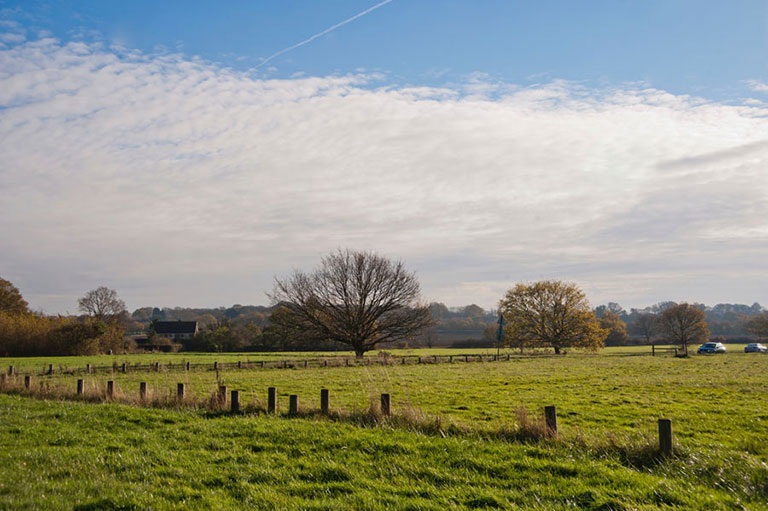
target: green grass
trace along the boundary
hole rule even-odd
[[[87,363],[97,367],[110,367],[114,364],[121,365],[124,361],[130,365],[140,364],[144,366],[158,362],[163,365],[174,364],[183,364],[188,361],[193,364],[212,364],[216,361],[223,363],[249,362],[284,360],[301,360],[311,358],[354,358],[354,351],[341,352],[294,352],[194,353],[141,353],[118,355],[41,357],[0,357],[0,369],[6,369],[11,365],[21,372],[44,372],[51,363],[57,371],[63,370],[84,369]],[[496,354],[496,349],[463,349],[435,348],[433,349],[420,349],[388,350],[394,356],[445,356],[453,354],[477,354],[492,355]],[[621,356],[629,354],[650,354],[650,346],[628,346],[626,347],[611,347],[602,349],[601,354],[605,356]],[[738,351],[743,350],[743,345],[728,345],[729,350]],[[367,357],[376,357],[380,351],[368,352]],[[503,352],[516,354],[515,350]]]
[[[768,356],[740,353],[732,347],[726,356],[696,356],[686,359],[643,356],[647,348],[610,349],[598,354],[539,355],[500,362],[281,369],[208,370],[35,376],[33,384],[72,394],[79,377],[93,393],[102,392],[107,379],[115,379],[118,391],[136,397],[139,381],[147,381],[154,395],[171,396],[178,381],[187,383],[189,393],[203,400],[221,383],[242,391],[244,404],[265,405],[268,385],[278,387],[281,412],[287,411],[287,394],[298,394],[304,410],[318,408],[320,388],[330,388],[332,407],[363,414],[382,391],[392,394],[394,412],[406,416],[426,414],[421,423],[440,424],[425,435],[409,430],[407,420],[371,428],[319,419],[211,414],[206,409],[150,410],[127,406],[37,401],[16,396],[0,396],[2,454],[12,459],[0,469],[0,487],[0,500],[8,509],[45,508],[37,494],[87,503],[95,484],[116,487],[104,496],[114,502],[95,509],[137,509],[172,509],[179,505],[172,495],[187,495],[191,508],[234,509],[238,507],[312,509],[372,508],[425,509],[492,507],[515,509],[765,509],[768,505],[768,377]],[[519,406],[538,416],[547,404],[558,405],[561,440],[534,444],[511,442],[491,433],[519,427]],[[655,455],[656,418],[672,418],[678,455],[661,461]],[[34,482],[29,491],[18,488],[22,479],[8,472],[22,457],[53,460],[50,468],[23,469],[24,478]],[[58,473],[72,472],[72,464],[92,473],[83,489],[56,479]],[[221,487],[200,484],[208,472],[227,466]],[[151,468],[125,467],[115,458],[154,460]],[[253,475],[254,464],[272,474],[263,481]],[[27,446],[24,455],[12,453],[12,445]],[[163,480],[162,488],[152,489],[149,480]],[[97,455],[97,446],[114,446]],[[87,461],[73,461],[81,451]],[[421,354],[448,353],[429,349]]]
[[[0,395],[0,509],[144,510],[197,509],[382,509],[441,510],[445,509],[634,510],[677,509],[701,510],[765,509],[765,496],[734,483],[733,472],[743,470],[738,460],[687,457],[653,463],[641,469],[631,468],[613,453],[600,456],[559,443],[534,445],[485,440],[477,437],[439,437],[381,427],[370,429],[322,421],[258,416],[209,416],[193,411],[141,409],[123,405],[44,401]],[[765,469],[748,476],[766,477]]]

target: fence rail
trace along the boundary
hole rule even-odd
[[[52,364],[45,364],[41,370],[20,372],[13,366],[9,366],[8,375],[34,375],[114,373],[205,370],[214,371],[230,370],[315,368],[368,366],[402,364],[424,364],[512,361],[512,354],[491,355],[487,354],[455,354],[453,355],[434,355],[426,356],[412,355],[356,358],[352,357],[319,357],[308,359],[292,359],[253,361],[249,360],[229,362],[192,363],[188,361],[162,364],[156,361],[134,364],[124,362],[111,365],[97,366],[87,364],[83,367],[56,367]]]

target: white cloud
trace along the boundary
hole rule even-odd
[[[768,285],[768,270],[763,270],[768,238],[768,165],[768,108],[713,103],[642,86],[595,91],[562,80],[528,87],[488,82],[479,74],[455,88],[372,86],[368,75],[262,80],[176,55],[148,56],[91,45],[44,39],[0,49],[0,268],[34,303],[50,310],[72,310],[77,295],[102,283],[117,288],[130,306],[263,303],[273,275],[314,264],[323,253],[340,246],[374,249],[405,261],[420,272],[426,299],[494,306],[504,288],[516,281],[555,277],[579,282],[595,303],[618,298],[633,306],[696,291],[698,301],[753,301]]]
[[[757,92],[761,92],[768,93],[768,84],[761,81],[755,80],[750,80],[746,82],[750,89]]]

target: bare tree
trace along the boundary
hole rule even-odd
[[[127,312],[125,304],[117,295],[117,292],[106,287],[102,286],[87,292],[84,297],[78,299],[78,306],[80,311],[94,318],[105,322],[120,321],[126,316]]]
[[[273,292],[268,295],[273,302],[283,305],[290,314],[278,317],[276,321],[288,321],[286,327],[297,328],[319,340],[327,339],[351,346],[358,357],[362,357],[366,351],[374,349],[377,344],[410,338],[433,324],[432,315],[428,306],[420,302],[420,287],[414,274],[406,270],[402,262],[393,262],[374,253],[345,250],[340,250],[323,258],[319,267],[311,273],[295,271],[291,277],[283,279],[276,278]]]
[[[648,313],[640,313],[632,324],[633,330],[644,336],[647,344],[650,344],[653,337],[657,332],[659,327],[659,319],[656,314]]]
[[[692,343],[706,342],[710,334],[706,320],[706,313],[700,308],[694,305],[682,303],[668,308],[663,311],[660,317],[660,326],[669,341],[681,345],[686,356],[688,352],[688,345]]]

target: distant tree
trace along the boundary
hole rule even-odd
[[[79,310],[95,319],[108,323],[116,321],[122,321],[127,314],[125,303],[118,297],[117,292],[102,286],[96,289],[89,291],[81,298],[78,301]]]
[[[463,315],[473,318],[483,317],[487,314],[485,310],[475,304],[472,304],[467,306],[463,307],[462,311]]]
[[[659,321],[660,328],[669,342],[680,345],[687,357],[688,351],[688,345],[692,343],[702,343],[707,341],[710,333],[707,324],[705,311],[701,308],[687,303],[681,303],[667,308],[662,312]]]
[[[605,344],[611,346],[618,346],[627,344],[629,337],[626,325],[616,313],[606,309],[598,320],[600,327],[608,331],[608,334],[605,340]]]
[[[656,314],[648,313],[639,313],[632,324],[632,329],[640,335],[644,337],[646,341],[646,344],[650,344],[652,339],[659,329],[659,319]]]
[[[297,271],[289,278],[277,279],[273,292],[269,295],[275,304],[282,304],[289,312],[289,325],[298,325],[304,332],[321,341],[327,339],[350,346],[355,352],[357,357],[362,357],[366,351],[374,349],[377,344],[411,338],[434,323],[428,306],[420,302],[420,286],[414,274],[406,270],[402,262],[394,262],[373,253],[348,250],[340,250],[323,258],[319,267],[311,273]]]
[[[137,309],[131,314],[131,318],[136,321],[145,322],[150,322],[153,316],[153,307],[143,307],[138,309]]]
[[[529,346],[545,345],[553,347],[557,355],[567,347],[596,349],[602,346],[608,332],[600,326],[583,292],[573,284],[552,280],[538,282],[529,285],[519,284],[509,291],[500,303],[499,308],[507,322],[507,336],[511,342]]]
[[[606,305],[601,305],[595,308],[595,314],[598,319],[602,317],[606,312],[612,313],[621,318],[623,318],[627,316],[625,309],[615,302],[610,302]]]
[[[28,313],[28,304],[23,298],[19,290],[10,282],[1,278],[0,279],[0,313],[17,314]]]
[[[768,338],[768,311],[766,311],[752,317],[747,324],[747,330],[751,333],[756,335],[760,338]]]

